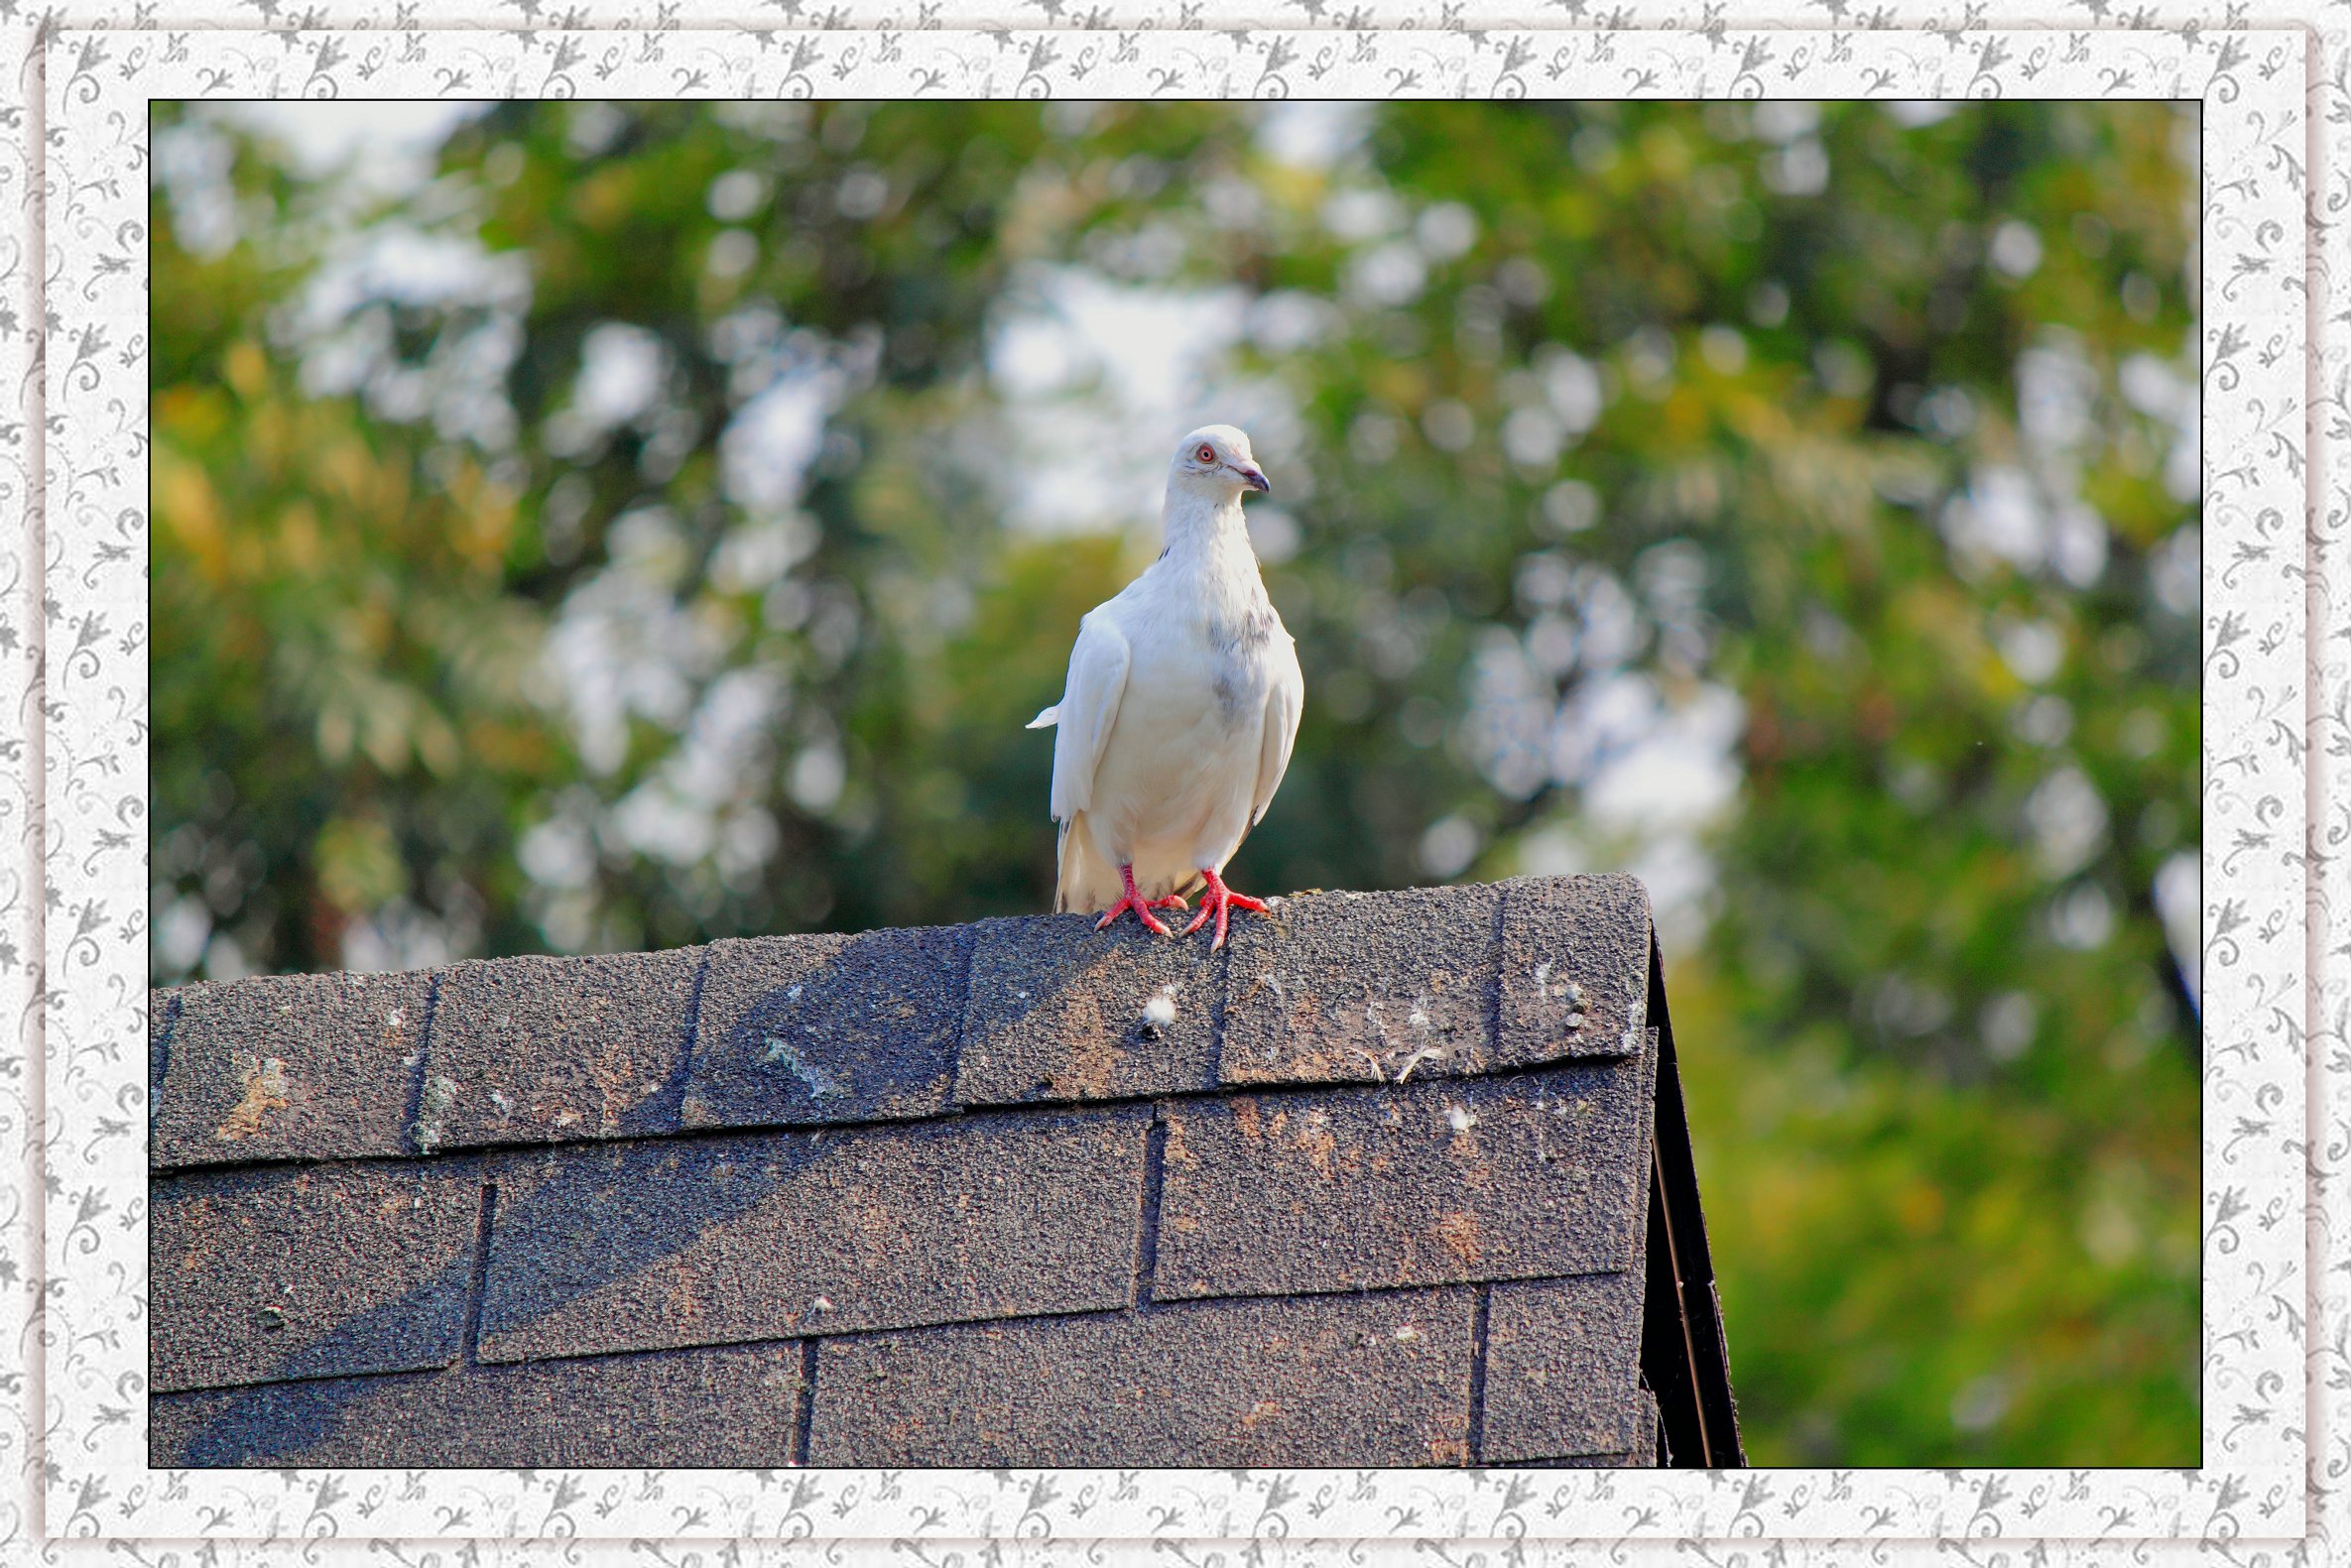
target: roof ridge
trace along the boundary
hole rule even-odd
[[[918,1121],[994,1107],[1102,1105],[1289,1087],[1479,1078],[1557,1061],[1641,1054],[1646,997],[1627,977],[1647,970],[1650,903],[1636,878],[1613,873],[1379,892],[1319,891],[1274,900],[1270,916],[1239,921],[1225,951],[1122,927],[1097,934],[1088,915],[1002,915],[956,925],[726,938],[693,947],[635,953],[461,960],[422,971],[248,978],[156,992],[152,1164],[158,1169],[395,1157],[747,1129]]]

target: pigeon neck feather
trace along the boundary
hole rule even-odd
[[[1164,505],[1163,518],[1166,557],[1177,557],[1219,553],[1219,546],[1238,542],[1246,548],[1247,532],[1238,488],[1224,496],[1172,484]]]

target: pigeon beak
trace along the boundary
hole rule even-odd
[[[1262,471],[1254,466],[1242,466],[1236,470],[1247,487],[1260,493],[1270,493],[1271,489],[1270,483]]]

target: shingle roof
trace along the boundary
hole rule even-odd
[[[156,1465],[1371,1465],[1740,1463],[1735,1420],[1645,893],[1630,877],[1584,877],[1374,895],[1310,894],[1237,923],[1228,952],[1053,915],[849,936],[759,938],[654,954],[459,963],[426,974],[286,977],[190,986],[155,999],[151,1454]]]

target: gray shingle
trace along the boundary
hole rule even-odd
[[[150,1031],[150,1056],[147,1088],[151,1139],[151,1168],[160,1168],[154,1141],[156,1127],[160,1119],[161,1097],[168,1071],[168,1045],[171,1028],[181,1007],[183,998],[180,990],[157,990],[151,992],[148,1013]]]
[[[692,1066],[684,1093],[683,1120],[686,1127],[800,1125],[927,1116],[945,1108],[973,933],[966,927],[880,930],[856,936],[808,936],[731,940],[714,943],[701,1002]]]
[[[1312,1300],[1221,1302],[1041,1322],[976,1325],[819,1343],[810,1460],[814,1465],[1120,1466],[1456,1465],[1465,1461],[1474,1291],[1454,1289]]]
[[[526,957],[456,964],[440,972],[416,1132],[419,1147],[429,1150],[492,1144],[561,1142],[658,1134],[677,1127],[673,1088],[684,1061],[688,1011],[701,949],[566,958]]]
[[[444,1366],[458,1354],[478,1222],[479,1178],[466,1162],[426,1166],[313,1167],[192,1174],[155,1183],[151,1224],[150,1336],[153,1387],[156,1391],[264,1381]]]
[[[959,1103],[984,1104],[1137,1096],[1213,1089],[1215,1082],[1214,1017],[1224,974],[1225,953],[1210,951],[1207,939],[1168,940],[1127,922],[1097,933],[1093,916],[1065,915],[982,921],[974,956],[955,1096]],[[1164,1025],[1147,1020],[1144,1009],[1164,995],[1174,1016]]]
[[[804,1355],[799,1343],[479,1367],[437,1373],[329,1380],[159,1396],[150,1407],[150,1463],[156,1467],[337,1466],[378,1468],[708,1466],[769,1468],[793,1463]]]
[[[1483,1462],[1504,1468],[1554,1469],[1579,1468],[1651,1468],[1659,1465],[1658,1438],[1659,1415],[1656,1395],[1645,1387],[1636,1390],[1634,1410],[1628,1418],[1634,1445],[1626,1452],[1502,1460],[1487,1459]]]
[[[1125,1305],[1133,1293],[1146,1111],[1005,1117],[893,1128],[668,1142],[514,1156],[500,1168],[479,1354],[487,1361],[666,1347]]]
[[[1416,890],[1371,896],[1335,892],[1281,900],[1270,914],[1237,920],[1231,940],[1220,1072],[1226,1084],[1380,1082],[1408,1073],[1416,1079],[1481,1072],[1493,1065],[1491,1032],[1497,895],[1490,886]]]
[[[1500,988],[1501,1064],[1518,1065],[1577,1055],[1634,1055],[1643,1048],[1652,918],[1646,891],[1636,877],[1613,874],[1571,878],[1526,878],[1498,884],[1503,906]]]
[[[1624,1267],[1634,1256],[1634,1224],[1647,1177],[1637,1128],[1646,1106],[1643,1075],[1633,1063],[1571,1064],[1509,1078],[1412,1084],[1367,1090],[1174,1102],[1169,1108],[1155,1291],[1160,1298],[1348,1289],[1535,1276]]]
[[[1523,1283],[1497,1283],[1490,1290],[1481,1455],[1488,1464],[1571,1456],[1625,1454],[1635,1448],[1639,1432],[1638,1393],[1644,1276],[1636,1268],[1618,1272]]]
[[[199,983],[157,998],[150,1063],[163,1066],[152,1130],[151,1168],[172,1169],[213,1163],[404,1153],[407,1102],[427,1013],[428,974],[261,977],[232,983]]]

